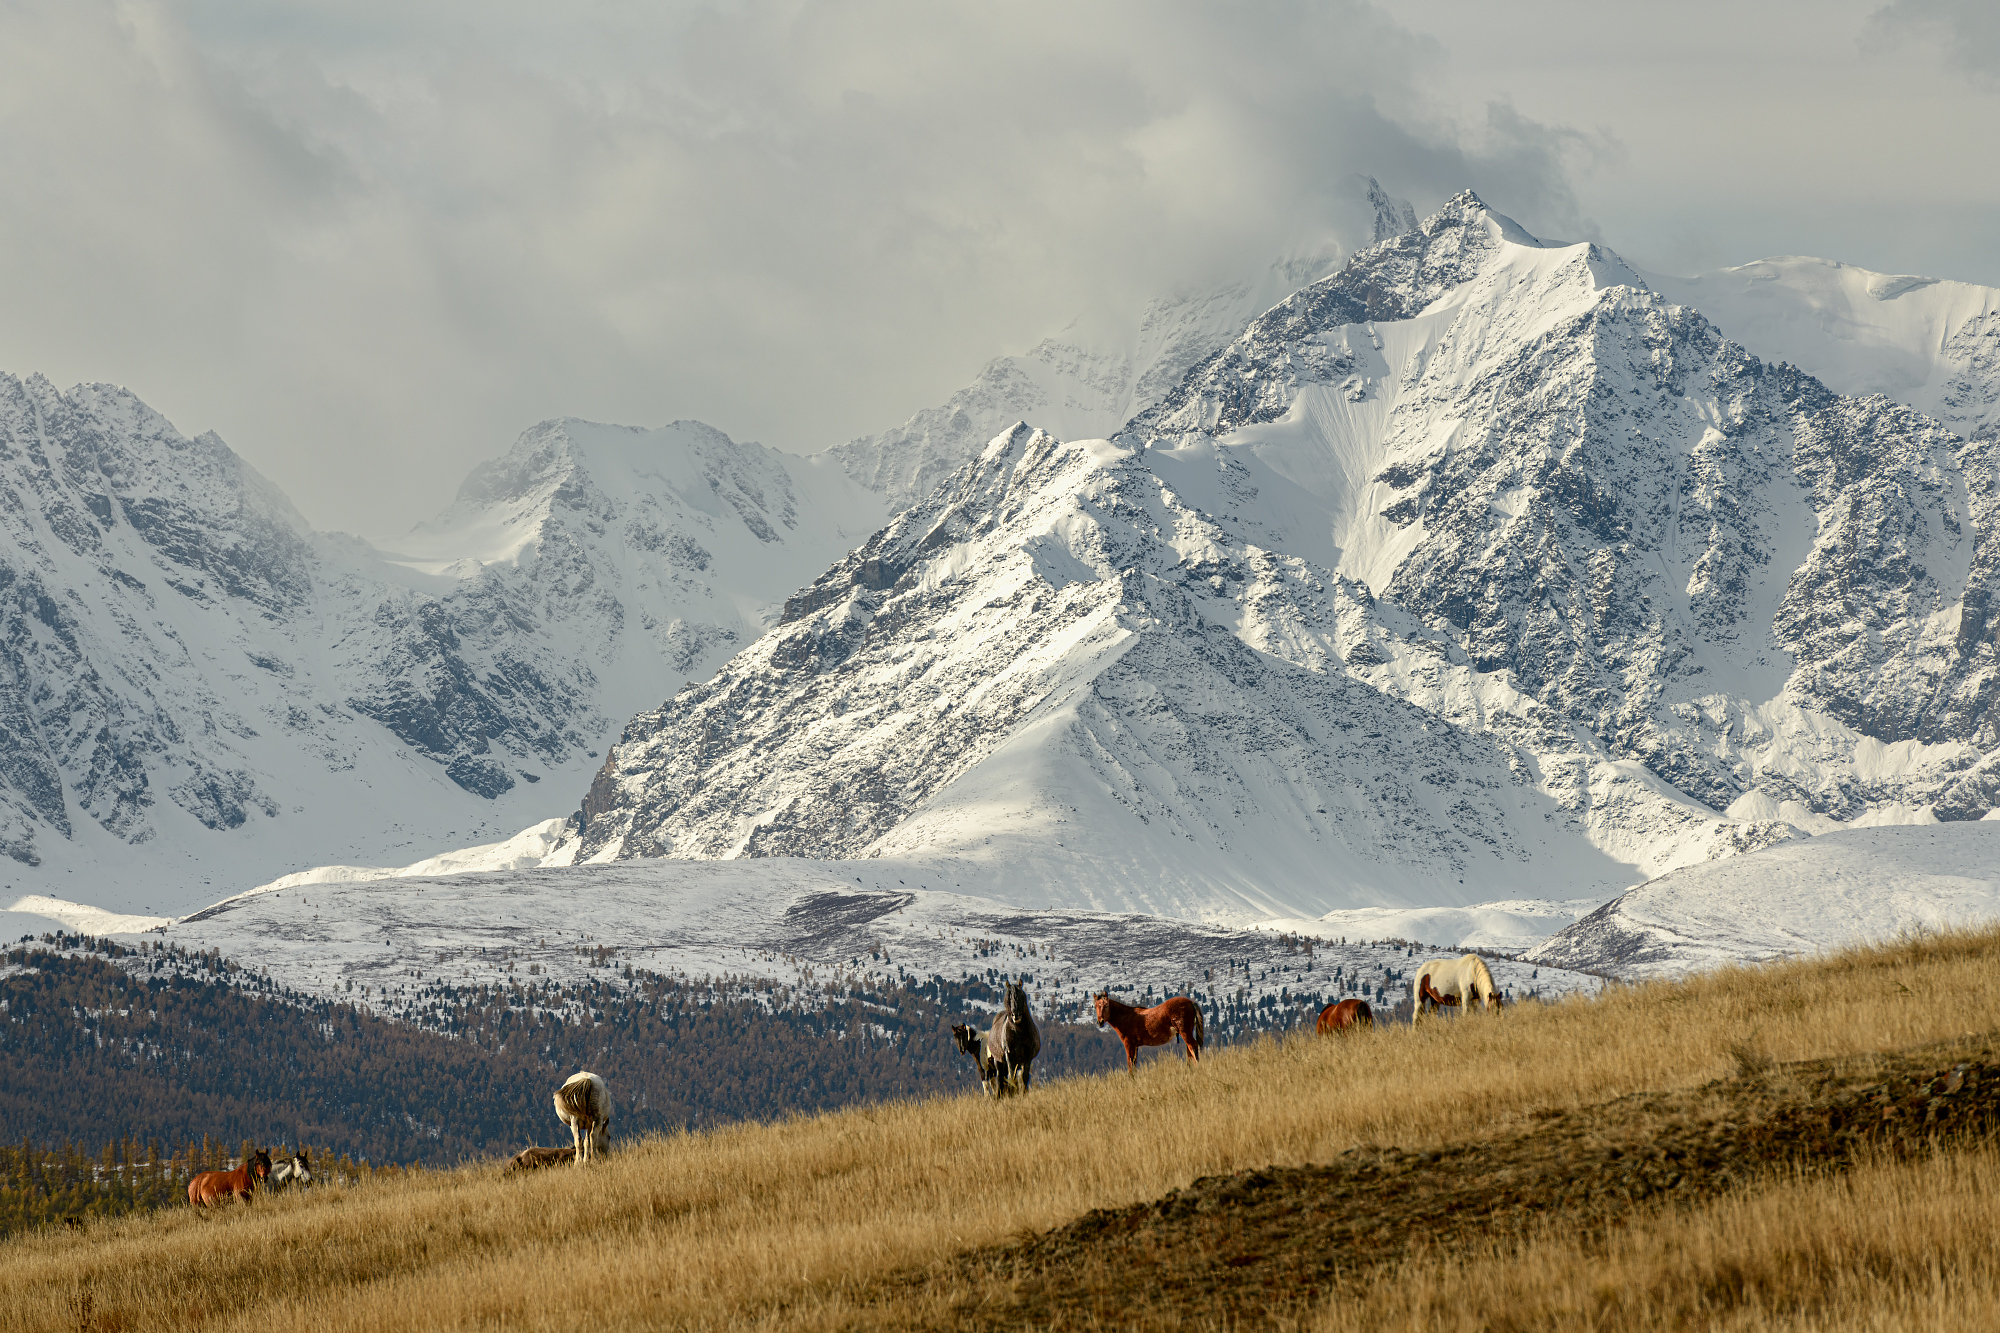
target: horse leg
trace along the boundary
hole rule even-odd
[[[1128,1074],[1136,1075],[1136,1059],[1139,1042],[1135,1038],[1121,1033],[1121,1037],[1124,1043],[1128,1058]]]

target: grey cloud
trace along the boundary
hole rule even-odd
[[[1502,108],[1466,127],[1438,114],[1419,90],[1439,48],[1353,0],[1213,6],[1178,0],[966,6],[854,0],[677,7],[270,1],[121,4],[71,0],[10,7],[0,48],[0,242],[0,367],[127,383],[190,431],[214,427],[284,487],[315,521],[384,533],[436,510],[464,470],[537,419],[564,412],[646,424],[692,415],[742,437],[810,450],[888,425],[946,395],[991,356],[1023,348],[1075,315],[1125,311],[1164,289],[1241,275],[1282,253],[1365,241],[1350,198],[1353,173],[1372,174],[1425,209],[1468,184],[1539,230],[1586,231],[1569,173],[1594,142]]]
[[[1989,0],[1898,0],[1872,14],[1865,37],[1870,40],[1915,41],[1937,44],[1952,67],[1990,86],[2000,82],[2000,6]]]

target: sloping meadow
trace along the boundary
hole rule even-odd
[[[941,1098],[624,1143],[603,1166],[502,1179],[498,1162],[274,1199],[207,1217],[183,1209],[0,1246],[0,1329],[537,1327],[785,1328],[1293,1324],[1381,1327],[1671,1327],[1692,1318],[1745,1327],[1814,1325],[1815,1301],[1836,1324],[1989,1308],[1996,1287],[1995,1224],[1974,1202],[2000,1168],[1984,1146],[1985,1071],[1997,1061],[1982,1030],[2000,998],[2000,931],[1909,940],[1874,950],[1616,990],[1604,996],[1323,1040],[1300,1036],[1215,1052],[1197,1068],[1162,1060],[1125,1073],[1045,1082],[1024,1099]],[[1253,1186],[1312,1164],[1378,1161],[1408,1172],[1412,1189],[1448,1190],[1455,1161],[1544,1141],[1596,1172],[1596,1122],[1636,1124],[1634,1106],[1726,1148],[1731,1136],[1779,1143],[1761,1124],[1828,1125],[1907,1124],[1899,1139],[1859,1138],[1846,1156],[1772,1155],[1708,1174],[1717,1184],[1687,1203],[1666,1178],[1627,1168],[1622,1189],[1569,1216],[1564,1202],[1442,1252],[1416,1231],[1310,1283],[1240,1301],[1208,1297],[1161,1303],[1154,1290],[1119,1287],[1132,1253],[1102,1221],[1153,1199],[1158,1217],[1255,1204]],[[1102,1300],[1053,1308],[1038,1295],[1059,1272],[1034,1256],[1068,1233],[1084,1237],[1061,1262]],[[1391,1196],[1356,1188],[1305,1199],[1300,1224]],[[1907,1243],[1875,1226],[1861,1245],[1851,1208],[1909,1219]],[[1909,1249],[1949,1236],[1950,1267]],[[1227,1266],[1232,1256],[1191,1251],[1174,1262]],[[1448,1215],[1489,1202],[1440,1196]],[[1958,1083],[1909,1073],[1936,1064]],[[1799,1061],[1840,1072],[1807,1078]],[[1623,1276],[1588,1279],[1604,1263]]]

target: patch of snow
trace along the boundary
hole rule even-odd
[[[16,899],[7,907],[8,912],[33,916],[56,922],[69,932],[97,936],[146,932],[172,924],[172,918],[112,912],[98,907],[40,895],[26,895]]]

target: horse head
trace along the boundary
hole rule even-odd
[[[981,1034],[968,1024],[953,1024],[951,1029],[954,1040],[961,1052],[976,1057],[980,1054],[983,1041]]]
[[[254,1159],[250,1164],[250,1173],[260,1181],[269,1179],[272,1169],[272,1163],[267,1149],[257,1148]]]
[[[1100,991],[1093,996],[1096,1022],[1099,1027],[1105,1026],[1108,1022],[1111,1014],[1110,1005],[1111,1001],[1107,991]]]

